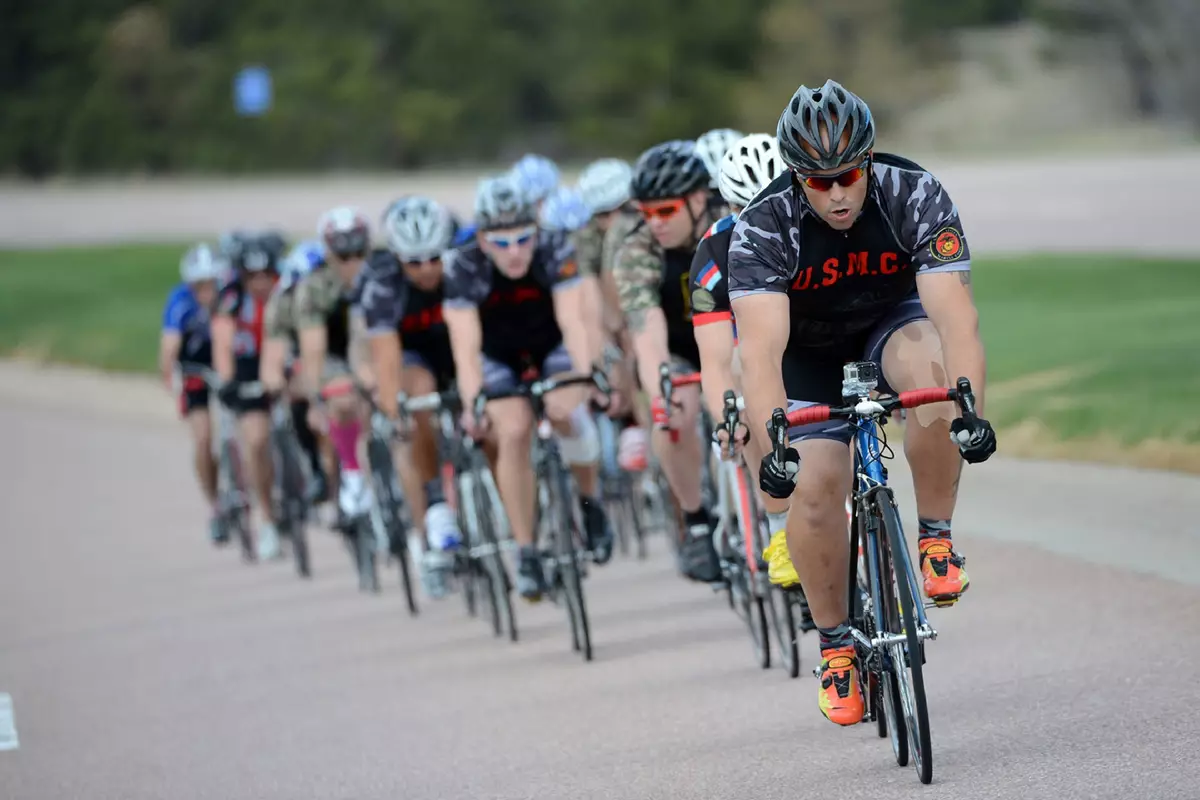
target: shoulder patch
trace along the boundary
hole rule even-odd
[[[930,252],[935,259],[947,262],[952,261],[961,254],[963,247],[961,235],[953,226],[947,226],[939,231],[930,241]]]

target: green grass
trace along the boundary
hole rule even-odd
[[[1200,398],[1200,260],[1172,261],[1113,256],[1041,256],[1006,259],[978,259],[973,280],[989,357],[990,393],[987,414],[1000,428],[1029,420],[1042,421],[1063,439],[1104,435],[1129,445],[1149,438],[1200,443],[1200,416],[1186,404]],[[148,372],[154,369],[162,307],[168,290],[178,279],[177,265],[184,247],[155,245],[37,251],[0,251],[0,354],[42,358],[109,369]]]
[[[972,273],[989,364],[989,382],[996,390],[995,402],[989,401],[988,415],[999,427],[1033,419],[1046,423],[1060,439],[1106,436],[1128,445],[1151,438],[1193,443],[1200,442],[1200,414],[1190,406],[1200,398],[1200,260],[1161,260],[1106,256],[1042,256],[1000,260],[982,259]],[[1005,392],[1003,383],[1034,374],[1062,370],[1059,381],[1049,377],[1041,388]]]
[[[152,245],[24,251],[0,250],[0,354],[22,356],[124,371],[150,372],[155,369],[162,312],[170,288],[179,280],[178,264],[186,246]]]

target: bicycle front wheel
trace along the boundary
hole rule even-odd
[[[581,653],[585,661],[592,661],[592,647],[585,598],[579,561],[579,543],[583,540],[580,515],[572,512],[569,505],[571,496],[569,484],[565,471],[559,468],[551,485],[556,488],[551,494],[550,519],[554,521],[555,553],[558,564],[558,573],[566,597],[574,650]]]
[[[931,738],[925,687],[923,679],[923,650],[918,630],[917,604],[923,602],[917,590],[905,549],[905,543],[897,511],[890,494],[878,493],[876,499],[883,537],[889,551],[890,572],[894,579],[895,594],[899,602],[900,630],[889,630],[905,636],[905,642],[889,645],[892,674],[898,685],[900,704],[906,725],[915,768],[922,783],[929,784],[932,779],[932,761]],[[888,576],[885,572],[882,576],[886,581]]]
[[[769,630],[766,608],[768,604],[764,596],[769,590],[769,582],[759,580],[758,564],[761,560],[758,548],[760,517],[754,494],[755,490],[745,469],[740,467],[735,472],[735,494],[734,499],[741,550],[736,559],[740,561],[738,583],[745,596],[743,603],[746,620],[752,640],[756,661],[762,669],[769,669],[771,665]]]
[[[400,581],[410,615],[415,616],[419,613],[410,568],[410,558],[401,500],[397,495],[397,483],[391,451],[386,441],[373,435],[368,441],[367,449],[368,461],[371,471],[376,502],[388,540],[389,550],[398,563]]]
[[[487,587],[492,610],[493,629],[496,636],[502,636],[507,629],[510,641],[515,642],[519,639],[511,599],[512,585],[505,567],[496,531],[496,527],[490,496],[482,479],[481,470],[476,470],[472,476],[471,489],[472,513],[478,526],[479,540],[482,547],[480,563],[486,578]]]

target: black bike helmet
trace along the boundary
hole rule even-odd
[[[632,184],[632,197],[639,201],[652,201],[683,197],[696,190],[709,187],[710,175],[701,157],[697,152],[693,140],[671,140],[651,147],[641,155],[634,166]]]
[[[270,238],[256,237],[244,242],[240,250],[231,258],[231,262],[235,269],[245,273],[269,272],[278,273],[281,258]]]
[[[794,169],[801,172],[831,169],[856,162],[875,145],[875,127],[870,109],[864,101],[831,79],[815,90],[801,85],[781,115],[777,127],[777,138],[782,160]],[[828,145],[822,142],[821,128],[827,129]],[[845,148],[841,147],[842,137],[849,130],[849,136]]]

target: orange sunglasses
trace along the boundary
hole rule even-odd
[[[644,203],[640,201],[636,203],[636,207],[643,217],[648,220],[654,217],[664,220],[671,218],[682,210],[686,202],[684,198],[676,198],[667,200]]]

